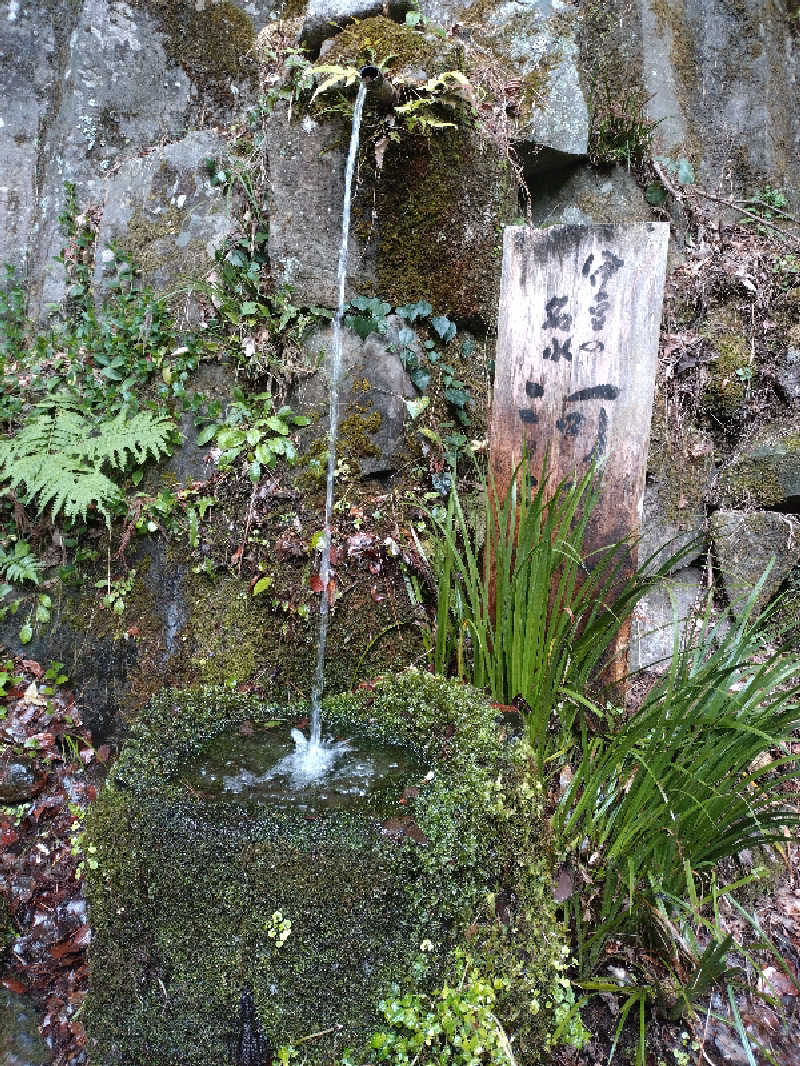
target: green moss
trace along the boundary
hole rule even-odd
[[[315,670],[318,598],[310,588],[311,566],[309,559],[273,560],[269,573],[274,582],[268,591],[256,598],[249,594],[247,581],[228,574],[209,579],[199,574],[186,575],[187,621],[181,651],[169,665],[169,676],[190,684],[255,683],[270,692],[291,692],[294,699],[308,697]],[[394,595],[376,604],[365,581],[356,579],[336,606],[329,623],[326,690],[333,693],[349,688],[363,663],[364,650],[369,649],[369,670],[401,669],[423,654],[422,634],[414,623],[413,607]],[[397,640],[397,624],[403,626],[403,640]]]
[[[707,434],[691,426],[675,426],[668,421],[663,397],[657,396],[654,403],[648,459],[648,472],[658,484],[659,505],[664,511],[665,517],[679,526],[691,527],[697,520],[698,513],[704,515],[704,503],[713,468],[713,451]]]
[[[190,620],[192,657],[188,665],[194,682],[220,685],[234,680],[240,682],[252,679],[256,671],[258,649],[263,635],[270,622],[265,618],[265,606],[249,597],[246,585],[232,576],[225,575],[210,582],[202,577],[190,582],[192,614]]]
[[[698,73],[700,66],[698,58],[696,37],[687,17],[684,3],[675,4],[667,0],[651,0],[651,8],[660,26],[662,34],[668,33],[670,40],[670,65],[675,74],[677,94],[682,114],[687,125],[687,153],[696,166],[702,159],[703,132],[695,128],[692,119],[696,103],[699,98]]]
[[[502,254],[501,241],[502,225],[512,220],[516,210],[516,190],[505,160],[485,148],[470,130],[447,130],[429,141],[410,137],[389,146],[376,188],[376,211],[380,229],[377,251],[378,292],[396,306],[426,297],[438,312],[447,312],[459,319],[479,319],[492,325],[496,317]]]
[[[160,30],[165,35],[165,48],[170,58],[181,66],[196,85],[214,92],[229,91],[230,83],[245,77],[254,78],[254,67],[251,56],[256,36],[253,22],[242,10],[229,0],[207,4],[202,12],[197,10],[193,0],[133,0],[134,4],[148,10],[158,21]]]
[[[522,85],[519,101],[518,124],[524,127],[530,120],[534,111],[542,108],[546,104],[547,90],[552,72],[557,64],[557,57],[553,55],[545,58],[538,67],[522,77]]]
[[[4,895],[0,895],[0,959],[16,937],[16,932],[11,915],[10,906]]]
[[[719,503],[724,507],[757,506],[766,509],[772,509],[784,507],[787,501],[800,497],[800,435],[784,425],[779,427],[767,427],[722,470],[719,479]]]
[[[352,458],[356,459],[370,457],[379,454],[379,450],[371,439],[370,434],[374,434],[381,428],[381,414],[377,410],[367,415],[360,408],[341,421],[339,428],[339,439],[341,443],[340,456],[344,459]]]
[[[135,212],[129,221],[126,232],[119,242],[121,250],[131,257],[146,278],[151,276],[175,258],[177,250],[175,239],[181,231],[187,217],[187,212],[172,205],[158,215],[150,216],[140,211]]]
[[[714,339],[713,343],[718,355],[717,360],[710,365],[709,379],[704,390],[704,405],[713,422],[725,428],[738,425],[741,421],[746,392],[746,384],[737,371],[750,367],[750,349],[746,340],[741,336],[731,333],[726,333]]]
[[[323,59],[326,64],[349,65],[361,66],[367,63],[387,64],[390,70],[400,70],[411,67],[419,68],[429,77],[463,67],[463,47],[451,41],[444,42],[438,36],[423,33],[382,16],[365,19],[346,28],[333,39],[332,46]]]
[[[402,812],[415,837],[382,833],[372,818],[328,810],[308,819],[299,809],[220,804],[209,808],[179,782],[182,765],[218,737],[249,720],[256,730],[287,714],[250,699],[207,689],[194,694],[166,692],[153,700],[136,725],[86,826],[99,863],[88,879],[93,927],[91,992],[85,1010],[91,1063],[199,1066],[228,1060],[242,988],[251,987],[259,1019],[273,1047],[335,1026],[339,1029],[301,1047],[305,1062],[330,1065],[349,1044],[359,1056],[377,1022],[376,1003],[392,981],[404,989],[430,989],[449,965],[450,952],[470,929],[470,948],[490,974],[503,960],[516,967],[525,1006],[504,993],[499,1006],[501,1022],[519,1017],[525,1050],[535,1059],[551,1033],[555,1014],[544,1005],[563,964],[563,936],[554,920],[550,877],[541,857],[541,788],[533,786],[523,745],[505,742],[485,697],[460,684],[412,671],[329,702],[325,712],[327,727],[339,734],[353,731],[410,748],[422,765]],[[268,935],[269,916],[277,909],[292,921],[292,934],[279,951]],[[535,1017],[529,1009],[533,989],[539,989],[543,1009]],[[498,919],[493,902],[500,897],[510,916]],[[419,951],[424,938],[436,945],[430,956]]]
[[[281,10],[281,18],[285,20],[289,19],[298,18],[305,15],[307,6],[305,0],[286,0]]]

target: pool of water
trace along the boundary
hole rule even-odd
[[[310,752],[304,736],[283,723],[254,731],[252,735],[232,734],[217,739],[182,775],[183,784],[192,795],[203,800],[266,804],[281,807],[291,807],[311,813],[321,810],[352,810],[383,815],[396,809],[404,787],[415,783],[423,773],[408,752],[401,748],[378,745],[360,738],[342,740],[324,739],[320,750]]]

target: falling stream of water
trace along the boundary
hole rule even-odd
[[[331,760],[320,738],[320,708],[324,685],[324,669],[329,617],[329,591],[331,548],[331,531],[334,483],[336,468],[336,442],[338,427],[338,393],[342,354],[342,326],[344,309],[353,176],[358,148],[361,120],[367,86],[362,82],[359,87],[354,109],[349,150],[346,166],[341,238],[337,275],[338,297],[337,309],[333,322],[333,338],[332,351],[328,363],[329,385],[329,421],[326,501],[320,576],[322,585],[315,675],[313,681],[311,707],[311,732],[309,742],[298,732],[296,736],[297,754],[307,775],[312,778],[324,771]]]

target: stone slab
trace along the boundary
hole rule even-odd
[[[633,614],[629,650],[629,667],[631,671],[642,669],[667,669],[673,652],[676,620],[679,625],[679,639],[683,638],[687,619],[691,614],[701,592],[703,581],[701,570],[693,568],[685,568],[653,590],[641,600]]]
[[[709,524],[714,553],[731,611],[738,620],[742,615],[753,590],[771,563],[771,568],[756,603],[756,610],[762,610],[800,560],[800,519],[784,514],[770,511],[741,511],[719,510],[710,517]]]
[[[364,341],[348,328],[343,331],[342,369],[339,388],[339,455],[351,465],[357,461],[361,477],[392,473],[405,453],[405,424],[408,414],[405,401],[414,399],[417,393],[397,354],[389,349],[397,340],[397,331],[405,323],[390,315],[386,335],[370,334]],[[298,410],[319,412],[319,419],[304,434],[305,438],[325,439],[329,426],[328,403],[328,376],[322,369],[297,386],[293,404]],[[332,347],[332,329],[328,328],[309,337],[304,345],[311,361],[326,358]]]

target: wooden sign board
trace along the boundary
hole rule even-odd
[[[612,543],[640,530],[669,233],[668,223],[562,225],[540,230],[512,226],[505,230],[494,389],[489,433],[490,461],[498,492],[504,494],[526,447],[534,476],[540,477],[545,454],[549,454],[550,485],[585,472],[594,458],[603,468],[603,491],[587,534],[586,551]]]

